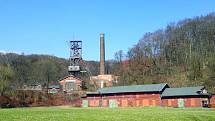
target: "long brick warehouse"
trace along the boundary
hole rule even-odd
[[[161,84],[152,84],[140,85],[126,86],[110,87],[98,89],[96,92],[88,92],[85,97],[82,97],[82,106],[85,107],[136,107],[155,106],[159,106],[180,107],[202,107],[207,106],[210,102],[210,100],[211,96],[203,86],[195,87],[170,88],[167,83],[163,83]]]

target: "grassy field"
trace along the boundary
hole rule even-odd
[[[24,108],[4,109],[0,109],[0,121],[215,121],[215,109],[192,108],[181,109],[177,108],[166,108],[158,107],[136,108],[116,108],[112,109],[106,108],[80,108],[60,107],[52,107],[48,108]]]

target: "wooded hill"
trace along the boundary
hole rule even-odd
[[[58,80],[68,75],[68,69],[69,61],[68,59],[60,58],[54,56],[44,55],[20,55],[12,53],[5,54],[1,53],[0,54],[0,90],[1,94],[6,93],[10,90],[16,89],[22,87],[25,83],[26,85],[39,83],[43,86],[56,84],[59,84]],[[90,82],[88,80],[90,75],[97,75],[98,73],[98,68],[97,68],[99,63],[95,61],[83,61],[84,68],[91,72],[87,74],[83,74],[86,82]]]
[[[167,25],[164,29],[160,29],[154,32],[147,33],[140,39],[138,43],[131,48],[124,55],[122,51],[116,52],[115,56],[116,60],[112,69],[112,73],[121,76],[119,85],[141,84],[148,83],[154,83],[167,82],[170,86],[175,87],[188,86],[203,85],[207,87],[211,92],[215,93],[215,12],[205,16],[196,17],[191,19],[187,19],[174,23]]]

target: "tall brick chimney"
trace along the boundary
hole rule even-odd
[[[105,73],[105,43],[104,40],[105,42],[104,37],[104,33],[100,33],[100,75],[104,75]]]

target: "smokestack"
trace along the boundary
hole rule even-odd
[[[104,75],[105,73],[105,46],[104,37],[104,33],[100,33],[100,75]]]

